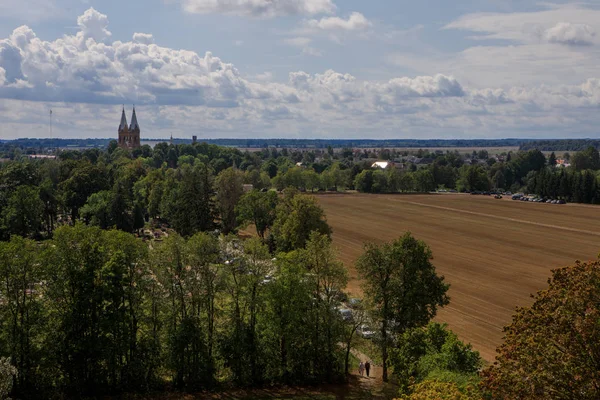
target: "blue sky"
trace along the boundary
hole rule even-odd
[[[48,114],[53,109],[54,137],[115,137],[122,103],[130,111],[135,102],[144,137],[198,137],[395,138],[600,137],[600,3],[487,0],[445,1],[337,0],[0,0],[0,138],[49,137]]]

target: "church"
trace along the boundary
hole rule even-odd
[[[131,125],[128,126],[124,106],[123,108],[122,115],[120,124],[118,130],[118,143],[119,147],[127,149],[132,149],[140,147],[140,128],[137,119],[136,112],[134,107],[131,121]]]

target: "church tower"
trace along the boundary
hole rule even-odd
[[[118,133],[118,143],[119,147],[129,149],[140,148],[140,133],[141,131],[137,119],[136,112],[134,107],[130,126],[128,126],[124,108],[123,107],[122,113],[121,122],[119,126]]]

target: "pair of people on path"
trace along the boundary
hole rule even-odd
[[[369,377],[371,364],[370,366],[370,364],[368,360],[366,363],[363,363],[362,360],[359,364],[359,373],[362,377],[365,371],[366,372],[366,376]]]

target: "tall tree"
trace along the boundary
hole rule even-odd
[[[243,186],[244,176],[243,172],[233,168],[229,168],[219,173],[215,181],[216,199],[221,221],[222,230],[224,234],[228,234],[234,231],[237,226],[235,208],[243,194]]]
[[[35,242],[14,235],[9,242],[0,242],[0,296],[1,300],[0,305],[0,340],[2,353],[10,356],[13,364],[17,369],[19,373],[16,378],[17,390],[22,394],[32,395],[35,387],[40,385],[41,343],[44,336],[44,325],[45,313],[42,295],[43,268],[40,262],[40,249]]]
[[[44,203],[40,200],[38,188],[30,186],[19,186],[12,194],[8,200],[8,203],[2,214],[5,226],[10,233],[26,237],[33,237],[38,236],[42,228],[42,224],[44,208]]]
[[[276,192],[272,191],[265,192],[261,192],[257,190],[252,190],[242,196],[236,207],[236,211],[239,223],[243,226],[249,224],[254,224],[257,233],[260,238],[265,240],[265,234],[272,226],[275,220],[276,214],[276,208],[279,200]]]
[[[213,179],[211,173],[203,163],[192,167],[187,165],[181,168],[180,173],[181,177],[179,181],[174,182],[172,190],[165,189],[164,194],[166,200],[163,205],[165,217],[172,223],[177,232],[183,236],[188,237],[198,232],[213,229],[215,225],[214,207],[212,198],[213,194]]]
[[[553,271],[548,288],[537,293],[532,307],[519,308],[513,318],[512,324],[504,329],[505,337],[504,342],[498,349],[498,355],[493,366],[484,371],[484,383],[486,388],[491,391],[493,399],[597,399],[600,395],[600,331],[597,324],[600,319],[600,261],[585,263],[578,262],[573,266]]]
[[[414,238],[409,232],[392,242],[379,245],[371,244],[366,244],[364,254],[358,259],[356,265],[359,272],[364,281],[364,286],[366,297],[373,305],[374,316],[379,325],[381,338],[381,347],[383,363],[383,378],[386,382],[388,378],[388,349],[390,345],[390,333],[401,334],[408,329],[426,325],[436,314],[438,308],[448,304],[449,299],[446,293],[449,287],[444,281],[443,276],[438,276],[435,268],[431,262],[432,256],[431,250],[425,243]]]
[[[278,249],[282,251],[288,251],[296,249],[304,248],[309,238],[310,234],[314,231],[327,235],[331,235],[331,229],[326,221],[324,211],[318,204],[316,199],[310,196],[297,194],[295,191],[288,191],[283,199],[277,207],[276,214],[277,216],[273,226],[273,234]]]

